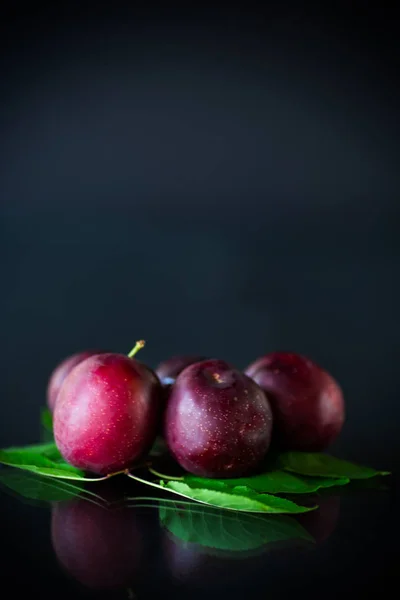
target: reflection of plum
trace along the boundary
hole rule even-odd
[[[183,542],[171,535],[166,534],[163,540],[163,546],[164,562],[167,568],[169,576],[183,583],[190,585],[209,587],[229,586],[242,579],[249,571],[254,572],[265,559],[265,553],[253,555],[251,551],[247,557],[241,553],[225,552],[202,548],[198,544]]]
[[[70,575],[89,588],[106,589],[125,587],[137,580],[139,574],[148,560],[148,547],[146,541],[152,537],[146,529],[149,515],[136,513],[135,509],[123,508],[107,508],[82,499],[74,500],[53,505],[52,513],[52,542],[57,558]]]
[[[308,499],[307,504],[318,504],[318,509],[297,516],[298,521],[312,536],[318,545],[328,539],[335,530],[338,523],[340,510],[340,496],[316,496],[318,497]]]
[[[318,545],[328,539],[335,529],[338,521],[340,505],[340,496],[320,496],[307,499],[307,504],[320,506],[317,510],[300,515],[296,518],[281,516],[270,516],[271,530],[271,537],[264,545],[245,550],[218,549],[199,544],[199,538],[203,542],[210,542],[213,535],[217,544],[221,541],[221,531],[226,531],[225,541],[232,539],[235,545],[235,529],[231,529],[225,519],[219,530],[217,519],[213,520],[205,513],[196,521],[194,512],[191,516],[182,511],[175,513],[182,518],[181,530],[177,522],[165,521],[169,525],[174,525],[177,533],[188,540],[181,539],[163,526],[163,540],[162,549],[164,557],[163,562],[167,569],[169,577],[185,585],[194,586],[201,588],[231,587],[245,580],[251,581],[255,573],[265,572],[272,578],[283,561],[292,560],[302,549],[315,548],[315,544],[310,544],[305,540],[296,539],[296,529],[291,527],[294,520],[310,534]],[[252,531],[251,521],[243,521],[243,531],[251,533],[250,538],[243,537],[241,541],[250,546],[251,538],[257,540],[257,527]],[[274,534],[279,531],[287,533],[287,539],[277,539]],[[277,527],[274,531],[273,522],[276,517],[276,523],[286,524],[287,530]],[[239,519],[252,519],[251,514]],[[256,516],[256,520],[261,523],[260,517]]]
[[[262,517],[249,514],[240,515],[226,511],[214,511],[203,509],[179,509],[174,511],[160,512],[163,535],[162,549],[164,557],[163,561],[170,577],[185,584],[203,587],[231,586],[272,564],[274,556],[279,557],[281,552],[301,546],[306,540],[308,535],[295,519],[277,515]]]

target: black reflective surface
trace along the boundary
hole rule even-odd
[[[359,598],[382,592],[389,583],[395,584],[398,559],[398,508],[392,478],[360,483],[301,500],[319,504],[318,510],[295,517],[279,515],[264,516],[219,510],[171,497],[149,494],[149,490],[123,476],[103,482],[87,485],[78,495],[71,485],[4,468],[0,470],[3,549],[2,580],[10,580],[22,595],[89,598],[94,597],[155,598],[162,594],[172,597],[217,598],[223,596],[256,598],[265,590],[284,599],[299,594],[312,598],[335,598],[344,588],[352,590],[352,597]]]

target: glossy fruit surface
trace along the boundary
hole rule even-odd
[[[66,461],[77,467],[97,474],[107,474],[128,468],[149,449],[155,438],[159,415],[161,386],[158,379],[150,369],[141,363],[122,354],[107,353],[89,357],[74,368],[64,381],[59,393],[54,414],[54,432],[56,444]]]
[[[85,359],[96,354],[104,352],[100,350],[87,350],[71,355],[58,364],[50,376],[47,388],[47,403],[49,408],[53,413],[56,400],[60,389],[63,382],[66,377],[74,367]]]
[[[287,352],[275,352],[260,358],[250,365],[244,372],[251,378],[265,391],[271,402],[274,415],[274,439],[280,447],[290,450],[307,451],[320,451],[326,449],[335,439],[341,431],[345,417],[345,409],[343,395],[341,388],[331,375],[311,360],[301,355]]]
[[[161,362],[157,367],[155,371],[161,382],[165,387],[173,384],[180,373],[188,366],[194,363],[203,361],[207,358],[202,356],[182,355],[178,355]]]
[[[245,375],[224,361],[213,359],[187,366],[178,376],[172,389],[166,411],[164,426],[165,438],[170,451],[181,466],[188,471],[199,476],[212,477],[236,477],[249,473],[257,466],[267,453],[270,444],[272,425],[272,413],[269,402],[261,388]]]
[[[174,356],[160,363],[155,370],[157,376],[158,376],[163,387],[162,408],[160,412],[160,419],[158,429],[159,436],[163,437],[164,433],[163,431],[164,415],[171,391],[172,387],[176,380],[177,376],[181,373],[183,369],[192,364],[205,360],[205,357],[184,355],[177,356]]]

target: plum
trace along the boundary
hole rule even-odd
[[[246,368],[245,373],[255,381],[266,393],[271,402],[274,418],[274,441],[281,449],[304,451],[320,451],[326,449],[335,439],[341,431],[345,417],[345,410],[343,394],[339,385],[331,375],[310,359],[298,354],[287,352],[275,352],[260,358]]]
[[[163,438],[163,430],[164,414],[172,388],[177,376],[181,373],[183,369],[192,364],[205,360],[207,358],[202,356],[182,355],[174,356],[160,363],[155,370],[156,375],[158,376],[163,387],[163,397],[162,408],[160,412],[160,418],[158,428],[158,435]]]
[[[161,382],[165,386],[171,386],[175,382],[176,378],[182,371],[186,367],[194,363],[206,360],[207,357],[202,356],[182,355],[178,355],[161,362],[157,367],[155,371]]]
[[[138,514],[135,510],[125,506],[113,507],[102,506],[86,499],[77,498],[72,500],[54,504],[52,508],[51,533],[53,549],[61,565],[72,577],[88,588],[99,590],[107,590],[125,588],[136,583],[149,561],[150,548],[148,542],[152,534],[148,529],[149,521],[146,514]]]
[[[244,374],[222,360],[210,359],[187,366],[178,376],[172,389],[166,410],[164,426],[166,443],[171,453],[182,467],[193,474],[208,477],[238,477],[253,471],[266,455],[270,444],[272,425],[272,412],[268,399],[260,387]]]
[[[54,413],[54,435],[57,446],[66,461],[75,466],[84,470],[104,475],[126,469],[149,450],[155,438],[159,419],[161,384],[152,370],[136,360],[122,354],[105,353],[87,358],[75,367],[65,379],[59,392]]]
[[[104,352],[103,350],[88,350],[79,352],[69,356],[59,363],[50,376],[47,388],[47,403],[50,410],[52,413],[54,411],[55,403],[60,389],[63,382],[66,377],[74,367],[85,359],[96,354],[100,354]]]

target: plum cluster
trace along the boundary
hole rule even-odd
[[[148,453],[158,435],[163,435],[170,453],[186,471],[202,477],[238,477],[251,474],[266,456],[271,445],[285,450],[318,451],[326,449],[341,432],[345,416],[343,393],[338,383],[329,373],[307,357],[290,352],[273,352],[254,361],[243,371],[222,360],[200,356],[180,356],[164,361],[154,370],[136,358],[135,354],[145,344],[141,340],[128,355],[97,350],[81,352],[69,357],[57,366],[50,377],[47,393],[48,406],[53,413],[55,442],[67,462],[86,471],[101,474],[110,474],[128,469]]]

